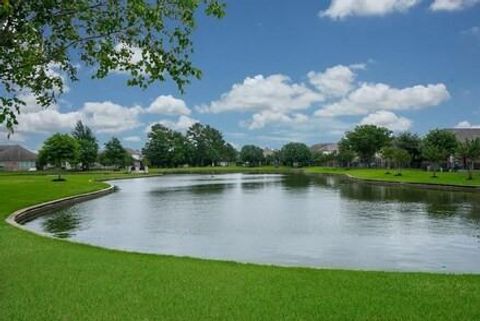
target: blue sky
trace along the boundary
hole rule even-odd
[[[227,2],[227,15],[220,21],[200,16],[193,39],[195,48],[194,61],[203,71],[204,75],[201,81],[194,80],[182,96],[171,82],[155,84],[146,90],[125,86],[126,76],[118,72],[103,80],[89,80],[89,69],[80,68],[80,82],[68,83],[69,90],[51,110],[40,111],[32,105],[20,118],[21,124],[10,142],[18,142],[32,149],[38,149],[45,138],[55,132],[68,132],[76,120],[81,119],[95,130],[101,144],[113,136],[119,137],[127,147],[142,148],[150,124],[159,122],[181,131],[195,121],[209,124],[221,130],[228,141],[239,147],[251,143],[263,146],[278,147],[289,141],[301,141],[309,144],[337,141],[343,133],[358,124],[372,123],[388,127],[395,131],[410,130],[422,134],[435,127],[480,127],[480,0],[362,0],[306,1],[243,0]]]

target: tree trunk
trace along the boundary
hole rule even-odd
[[[468,180],[472,180],[473,178],[473,172],[472,174],[474,167],[474,161],[471,161],[469,166],[468,167]]]

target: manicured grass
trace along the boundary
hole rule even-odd
[[[304,172],[311,173],[336,174],[345,174],[350,175],[356,178],[394,182],[429,184],[454,185],[457,186],[480,186],[480,173],[476,172],[473,180],[468,180],[466,172],[441,172],[437,173],[438,178],[433,178],[432,173],[423,170],[407,169],[401,171],[402,175],[400,176],[395,176],[396,170],[390,170],[391,174],[386,174],[387,170],[385,169],[361,169],[355,168],[349,169],[321,167],[309,167]]]
[[[61,320],[243,320],[372,320],[404,321],[408,320],[463,321],[480,320],[480,275],[452,275],[409,273],[371,272],[271,267],[163,256],[123,253],[45,238],[8,226],[2,219],[15,210],[35,203],[103,188],[106,184],[93,181],[96,176],[107,179],[111,175],[67,175],[67,182],[54,183],[49,176],[27,175],[19,176],[1,175],[0,180],[0,310],[0,320],[10,321]]]

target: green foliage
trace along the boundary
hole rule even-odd
[[[302,143],[288,143],[282,147],[281,151],[281,155],[282,161],[285,165],[292,166],[302,166],[309,165],[311,161],[312,157],[311,151],[307,145]]]
[[[0,124],[5,123],[10,130],[17,124],[16,115],[25,103],[23,98],[26,93],[33,95],[39,105],[47,107],[55,102],[57,96],[63,92],[66,80],[76,81],[79,63],[83,63],[87,70],[93,70],[92,77],[100,79],[117,70],[125,71],[130,77],[127,84],[144,88],[155,82],[161,82],[168,78],[174,80],[181,92],[192,77],[199,78],[202,72],[191,63],[192,44],[191,35],[196,25],[199,10],[202,9],[206,15],[221,18],[224,14],[224,4],[217,0],[159,1],[135,0],[131,1],[49,0],[30,1],[10,0],[0,2],[0,99]],[[140,52],[142,59],[134,59]]]
[[[329,165],[327,166],[332,166],[336,161],[337,163],[337,158],[338,154],[335,152],[329,153],[317,152],[312,154],[312,158],[313,162],[317,165],[324,166]]]
[[[393,146],[400,148],[407,151],[410,156],[412,162],[414,166],[419,167],[423,159],[422,156],[422,139],[416,134],[409,132],[403,132],[394,138]]]
[[[130,165],[132,161],[131,157],[128,153],[123,147],[117,137],[112,137],[110,141],[105,144],[105,149],[100,156],[100,161],[103,165],[108,166],[113,166],[117,168],[124,167]]]
[[[225,155],[226,148],[228,148],[221,132],[214,128],[208,125],[203,125],[199,123],[196,123],[189,128],[186,135],[188,142],[191,144],[193,152],[193,164],[197,166],[213,165],[217,165],[219,161],[222,161]]]
[[[84,125],[81,121],[78,121],[72,133],[73,137],[77,140],[79,147],[79,152],[78,161],[81,165],[83,170],[89,170],[92,164],[97,160],[99,147],[96,138],[93,133],[89,127]]]
[[[41,165],[45,165],[49,164],[54,165],[57,169],[61,169],[67,162],[71,165],[73,165],[77,162],[79,153],[79,147],[78,143],[75,138],[67,134],[63,134],[57,133],[47,139],[44,143],[39,153],[39,160]],[[59,178],[60,180],[60,173]]]
[[[457,147],[457,154],[464,162],[468,171],[468,179],[471,180],[473,179],[473,174],[472,174],[474,167],[475,162],[480,158],[480,138],[476,138],[471,140],[467,139],[463,142],[460,142]]]
[[[222,156],[223,161],[224,161],[232,163],[237,161],[239,154],[235,147],[229,143],[228,143],[224,146],[223,157]]]
[[[263,154],[263,149],[257,146],[253,145],[246,145],[244,146],[243,146],[240,152],[240,159],[243,163],[247,163],[252,166],[257,166],[262,164],[265,160],[265,158]]]
[[[456,150],[458,143],[454,134],[446,130],[434,129],[427,134],[423,140],[422,150],[422,154],[424,158],[432,163],[433,172],[433,176],[436,177],[436,171],[439,163],[447,161],[448,157],[454,154]]]
[[[345,145],[345,148],[354,152],[359,156],[362,162],[368,165],[372,162],[374,155],[384,147],[389,145],[392,140],[392,133],[389,129],[372,125],[362,125],[356,127],[353,131],[347,132],[344,139],[341,144]]]
[[[159,167],[174,167],[189,163],[191,158],[192,148],[186,138],[180,133],[174,131],[160,124],[155,124],[151,129],[151,130],[148,134],[148,139],[143,151],[143,153],[151,165]]]

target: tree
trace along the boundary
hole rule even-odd
[[[102,79],[111,72],[120,70],[130,75],[127,84],[144,88],[157,81],[164,81],[169,76],[182,92],[191,77],[200,78],[202,72],[191,63],[192,44],[191,35],[196,23],[197,13],[201,7],[206,15],[219,18],[223,16],[225,5],[218,0],[166,1],[126,1],[84,0],[30,1],[8,0],[0,2],[0,106],[0,124],[4,123],[11,131],[17,123],[16,116],[25,104],[26,96],[31,95],[40,106],[47,107],[55,103],[57,95],[63,92],[66,80],[76,81],[80,62],[88,67],[83,70],[93,70],[92,77]]]
[[[91,165],[97,160],[99,147],[96,139],[93,133],[90,128],[86,126],[80,121],[78,121],[71,135],[77,140],[79,147],[79,152],[78,161],[81,165],[83,170],[89,170]]]
[[[463,142],[459,142],[457,149],[457,154],[464,162],[466,166],[468,173],[468,180],[473,180],[473,173],[475,161],[480,158],[480,138],[476,138],[471,140],[467,139]]]
[[[389,145],[392,139],[392,131],[386,128],[373,125],[359,125],[352,131],[346,133],[343,143],[350,150],[355,152],[360,157],[361,161],[369,166],[372,161],[374,156],[384,147]]]
[[[422,154],[426,159],[432,163],[433,171],[433,177],[436,177],[436,169],[440,162],[444,162],[447,161],[448,157],[454,154],[456,150],[458,142],[454,134],[446,130],[434,129],[427,134],[423,140],[422,150]]]
[[[232,144],[228,143],[227,143],[224,148],[222,159],[223,161],[230,162],[236,162],[238,157],[238,152]]]
[[[265,158],[263,153],[263,149],[257,146],[253,145],[246,145],[244,146],[243,146],[240,152],[240,159],[243,163],[247,163],[252,166],[255,166],[260,165],[264,162]]]
[[[340,149],[336,157],[337,162],[343,167],[350,168],[352,163],[354,160],[356,156],[355,152],[352,151],[348,149]]]
[[[401,148],[394,148],[393,153],[393,160],[397,169],[397,173],[396,176],[401,176],[401,170],[411,162],[411,156],[409,152]]]
[[[184,136],[160,124],[155,124],[151,129],[151,130],[148,134],[148,139],[142,152],[149,161],[151,165],[161,167],[175,166],[187,163],[189,158],[189,152],[190,150],[187,145],[187,142]]]
[[[310,163],[312,156],[311,152],[307,145],[300,143],[288,143],[282,147],[281,151],[281,155],[283,163],[287,165],[294,166],[302,166],[307,165]]]
[[[64,179],[61,178],[61,170],[63,166],[67,163],[73,164],[77,161],[78,153],[79,146],[77,141],[71,136],[67,134],[63,134],[57,133],[47,139],[44,143],[39,153],[39,158],[43,164],[51,164],[55,166],[58,170],[58,176],[56,180],[60,181]]]
[[[186,135],[188,142],[191,144],[192,148],[193,161],[195,165],[200,166],[210,165],[215,166],[220,161],[221,161],[225,151],[226,143],[221,132],[214,128],[208,125],[203,125],[199,123],[196,123],[189,128]]]
[[[421,165],[422,159],[422,153],[421,149],[422,145],[422,139],[416,134],[409,132],[403,132],[394,138],[393,145],[398,148],[405,150],[409,153],[411,160],[413,166],[418,167]]]
[[[387,172],[389,175],[389,170],[390,170],[395,157],[395,153],[397,149],[396,147],[391,146],[387,146],[383,148],[382,147],[381,153],[383,158],[386,162],[388,172]]]
[[[100,155],[100,160],[103,165],[110,166],[115,166],[116,168],[120,168],[129,165],[131,162],[131,158],[127,151],[123,147],[117,137],[112,137],[111,140],[106,143],[104,152]]]

